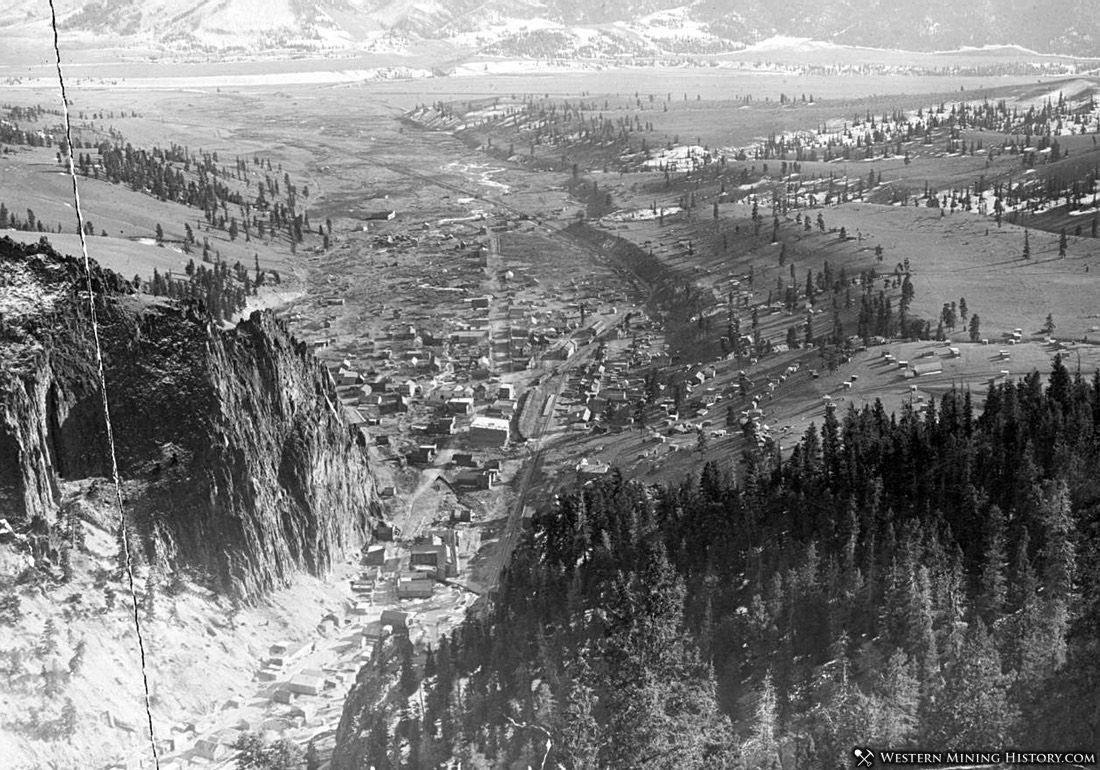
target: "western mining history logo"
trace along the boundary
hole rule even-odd
[[[954,768],[1006,767],[1018,766],[1060,766],[1085,768],[1097,766],[1097,754],[1093,752],[1047,752],[1012,750],[986,751],[915,751],[877,750],[866,747],[855,746],[851,751],[855,768],[914,766],[934,767],[943,770]]]
[[[871,749],[858,747],[854,747],[852,753],[856,760],[856,767],[861,768],[873,767],[875,755]]]

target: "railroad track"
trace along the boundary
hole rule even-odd
[[[540,470],[546,452],[541,440],[553,421],[554,415],[552,409],[549,414],[539,418],[537,431],[528,439],[539,441],[539,445],[531,455],[516,493],[516,498],[505,524],[505,530],[490,563],[490,577],[485,595],[491,598],[499,582],[501,573],[508,562],[519,540],[522,530],[523,512],[527,505],[533,479]],[[560,395],[568,376],[568,368],[557,374],[558,384],[554,392],[555,396]]]

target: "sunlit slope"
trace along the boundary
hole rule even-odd
[[[204,51],[235,49],[253,53],[278,47],[321,49],[417,48],[425,41],[450,40],[459,51],[473,40],[479,48],[525,41],[515,36],[556,26],[571,35],[596,33],[627,41],[640,34],[643,50],[706,53],[718,41],[727,46],[750,45],[775,36],[805,37],[838,44],[921,51],[1013,44],[1037,51],[1094,55],[1100,38],[1100,24],[1092,0],[1052,0],[1039,6],[1028,0],[960,4],[951,0],[928,0],[920,5],[886,0],[791,0],[782,4],[756,0],[625,0],[597,3],[574,0],[344,0],[102,0],[92,3],[62,0],[58,4],[66,30],[89,36],[88,45],[149,45]],[[16,34],[44,31],[49,6],[36,0],[16,0],[6,5],[0,28]],[[701,36],[708,41],[708,47],[671,45],[676,40],[697,41]]]

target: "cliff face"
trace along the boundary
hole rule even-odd
[[[318,361],[269,312],[257,313],[228,332],[211,325],[202,314],[176,303],[133,293],[126,281],[95,266],[93,277],[118,458],[129,509],[146,548],[158,547],[170,561],[207,573],[221,588],[244,598],[284,583],[295,569],[323,574],[344,550],[362,544],[379,509],[371,467],[343,420],[331,379]],[[19,521],[56,515],[58,481],[110,475],[82,265],[42,244],[27,247],[0,238],[0,515]]]

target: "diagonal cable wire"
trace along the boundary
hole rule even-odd
[[[130,545],[112,425],[96,309],[96,299],[92,281],[90,264],[75,167],[70,115],[66,90],[62,69],[56,12],[53,0],[49,0],[56,66],[63,108],[68,170],[72,183],[73,196],[89,301],[90,317],[94,343],[103,414],[105,421],[111,471],[122,534],[121,539],[139,653],[144,696],[144,704],[148,723],[150,747],[156,770],[160,768],[153,720],[144,641],[140,623],[138,599],[135,587]]]

